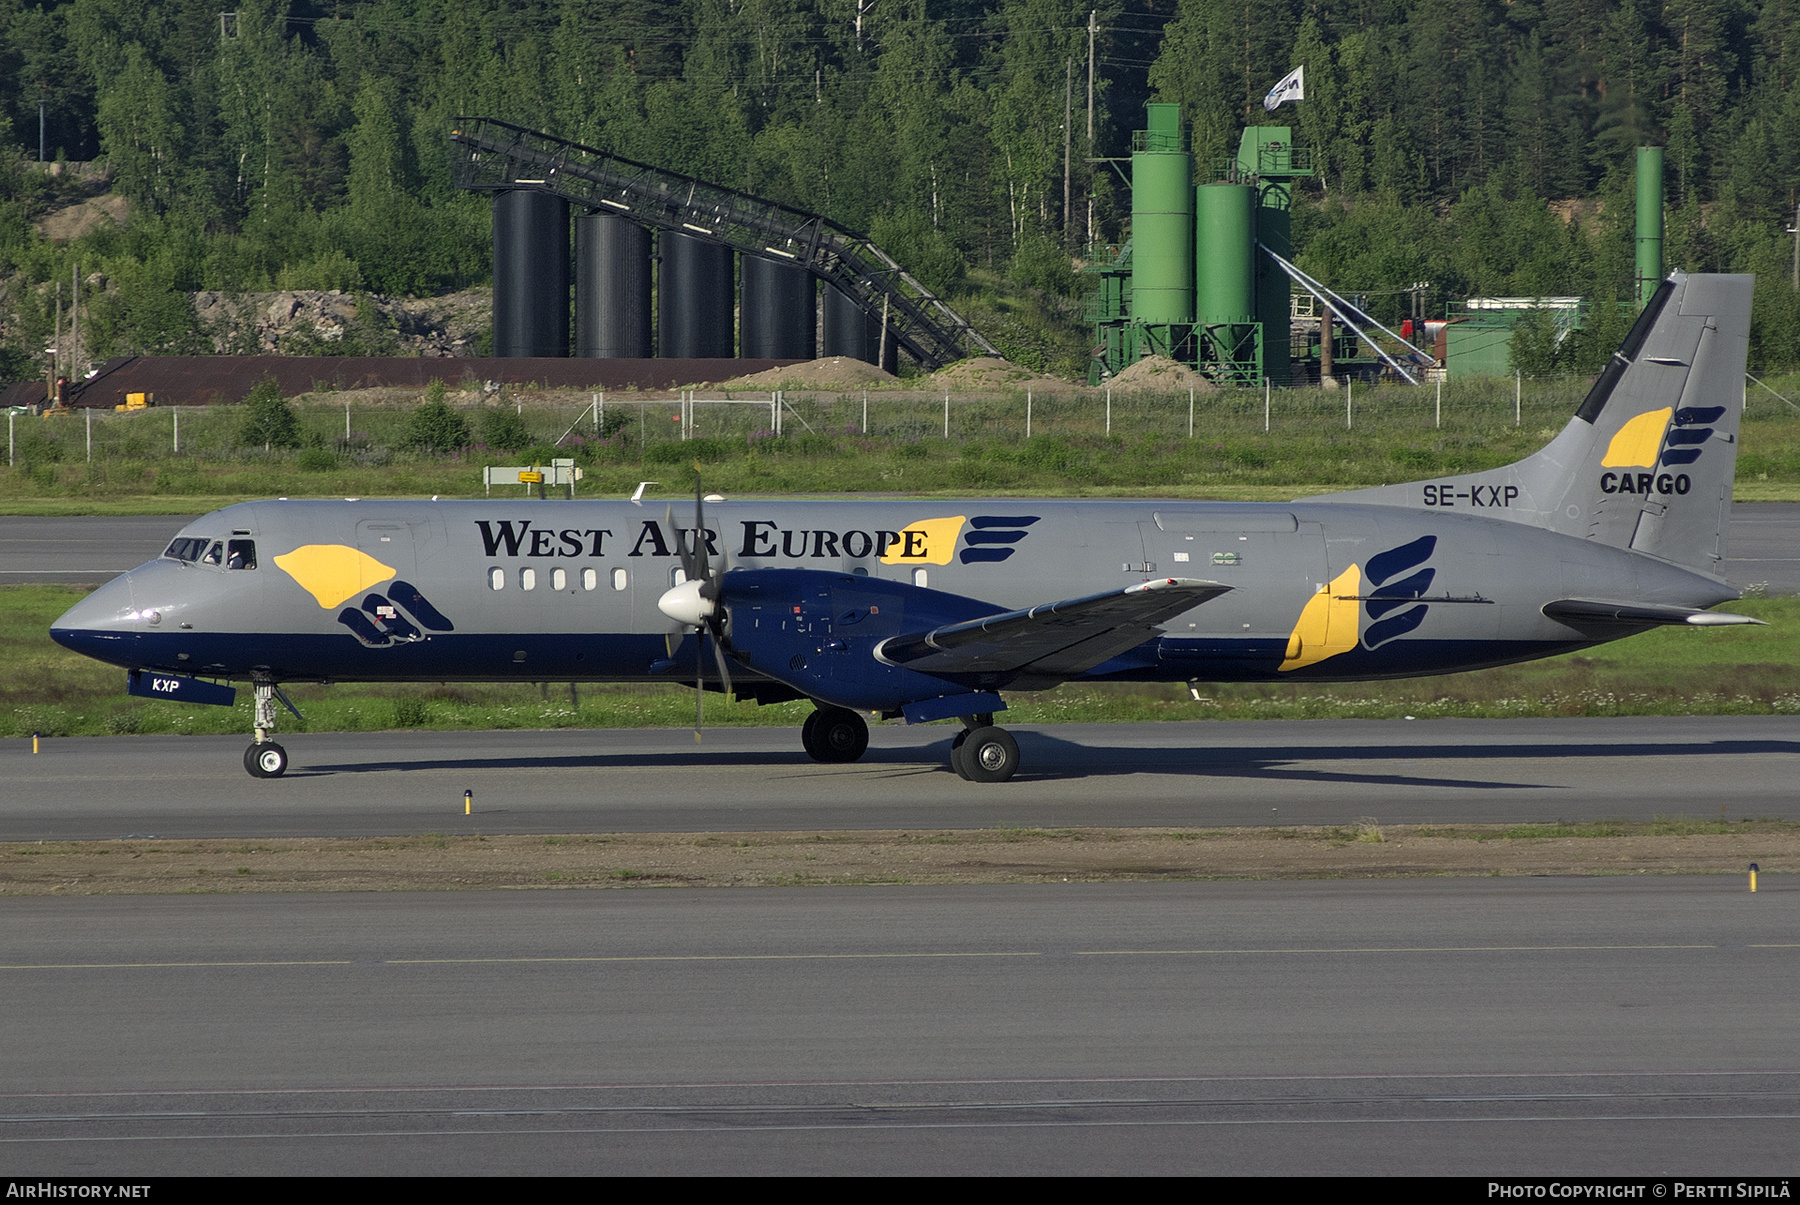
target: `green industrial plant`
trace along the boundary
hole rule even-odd
[[[1185,364],[1221,386],[1297,385],[1341,375],[1392,375],[1417,384],[1428,376],[1511,376],[1515,330],[1527,316],[1544,312],[1557,342],[1584,326],[1588,303],[1576,297],[1471,298],[1453,303],[1444,317],[1427,321],[1415,306],[1413,327],[1398,335],[1368,316],[1362,299],[1342,297],[1292,263],[1291,213],[1295,183],[1315,175],[1313,151],[1294,145],[1291,126],[1254,126],[1243,129],[1236,156],[1215,159],[1196,172],[1177,104],[1147,104],[1146,128],[1134,133],[1128,175],[1120,170],[1132,196],[1130,236],[1123,244],[1091,247],[1085,271],[1095,284],[1087,296],[1086,318],[1095,324],[1088,383],[1099,385],[1145,357],[1160,356]],[[1646,304],[1663,276],[1663,150],[1647,147],[1637,150],[1635,309]],[[1392,352],[1377,342],[1377,333],[1389,336]]]
[[[1289,275],[1274,256],[1291,256],[1290,213],[1294,180],[1313,175],[1311,150],[1293,147],[1290,127],[1263,126],[1244,129],[1237,155],[1206,164],[1208,182],[1197,185],[1177,104],[1148,104],[1146,129],[1134,133],[1130,169],[1132,226],[1130,239],[1120,246],[1095,248],[1087,269],[1098,285],[1089,295],[1088,316],[1096,328],[1089,383],[1099,383],[1148,355],[1164,356],[1198,369],[1223,385],[1258,386],[1267,378],[1286,384],[1291,373]]]

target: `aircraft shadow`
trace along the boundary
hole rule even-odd
[[[1312,767],[1319,763],[1369,763],[1519,761],[1548,764],[1578,760],[1637,760],[1660,757],[1709,756],[1759,756],[1800,753],[1800,742],[1783,740],[1698,740],[1689,742],[1318,745],[1243,746],[1175,745],[1112,747],[1079,743],[1036,730],[1016,730],[1024,764],[1014,782],[1115,777],[1147,773],[1196,777],[1489,790],[1555,790],[1555,785],[1468,776],[1410,774],[1390,768],[1363,772]],[[666,769],[786,769],[806,775],[825,771],[799,750],[730,751],[701,747],[690,750],[604,751],[571,756],[402,758],[296,766],[289,777],[431,771]],[[949,738],[905,748],[871,748],[855,766],[830,769],[886,776],[940,772],[948,775]]]

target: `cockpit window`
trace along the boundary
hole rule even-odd
[[[222,541],[213,541],[210,547],[201,558],[201,562],[208,565],[217,566],[221,564],[223,549]]]
[[[253,570],[257,568],[256,559],[255,541],[247,539],[231,539],[228,544],[226,565],[229,570]]]
[[[209,541],[202,537],[176,537],[163,556],[185,562],[192,562],[197,560],[205,550]]]

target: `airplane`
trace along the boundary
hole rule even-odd
[[[855,762],[868,747],[867,716],[921,723],[960,717],[949,766],[970,782],[1005,782],[1021,767],[1017,741],[993,719],[1007,707],[1002,693],[1080,681],[1346,681],[1458,672],[1577,650],[1663,625],[1710,626],[1757,621],[1707,609],[1741,595],[1721,575],[1742,407],[1753,277],[1674,273],[1664,280],[1565,428],[1535,455],[1494,470],[1307,498],[1287,505],[1176,501],[703,500],[687,525],[638,496],[628,501],[279,500],[232,505],[189,523],[161,556],[99,588],[56,620],[51,635],[63,646],[125,669],[134,695],[230,705],[240,680],[254,689],[254,732],[244,765],[257,778],[281,777],[289,756],[272,738],[284,684],[308,682],[687,682],[761,703],[812,699],[801,744],[820,763]]]

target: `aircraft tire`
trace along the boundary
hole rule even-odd
[[[814,761],[824,761],[816,743],[816,734],[821,711],[817,709],[809,714],[803,724],[801,737],[804,750]]]
[[[965,780],[970,780],[970,775],[963,761],[963,751],[972,728],[965,727],[958,732],[952,741],[949,757],[950,768],[961,778]]]
[[[868,743],[868,730],[866,722],[856,712],[834,707],[820,709],[814,714],[813,747],[809,751],[815,759],[823,763],[836,764],[855,762],[865,753]]]
[[[271,742],[250,745],[245,754],[245,766],[251,775],[261,778],[273,778],[282,776],[288,767],[288,756],[281,745]]]
[[[973,782],[1003,782],[1013,777],[1019,767],[1020,759],[1018,747],[1013,737],[1003,729],[990,726],[973,731],[953,755],[963,776]]]

